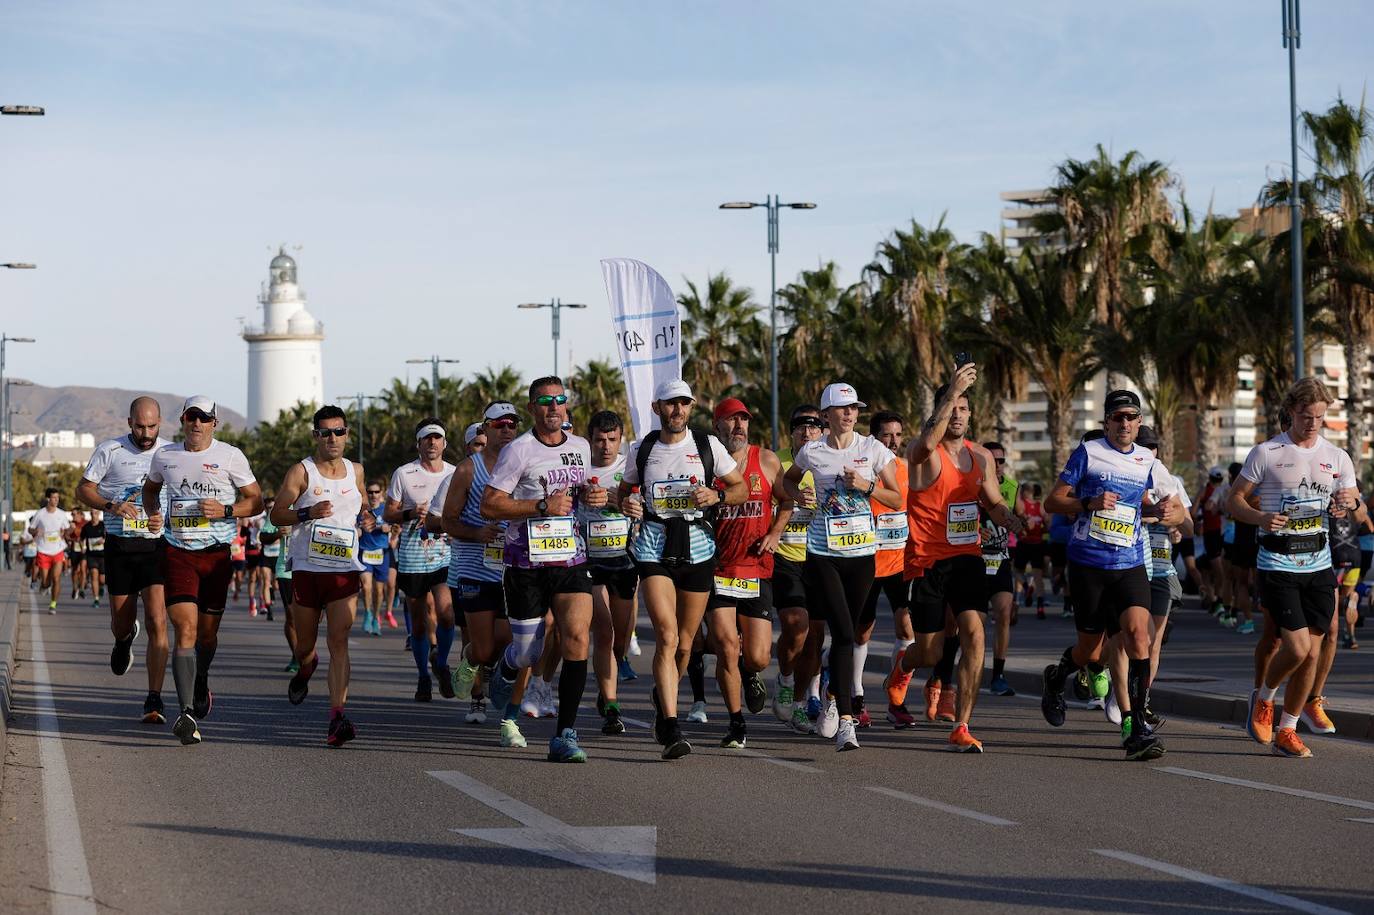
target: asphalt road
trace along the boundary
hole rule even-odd
[[[1046,726],[1033,697],[981,698],[973,729],[988,747],[981,757],[944,752],[945,727],[896,732],[882,723],[860,733],[862,751],[837,755],[832,743],[789,733],[766,713],[751,719],[747,752],[718,749],[724,714],[713,693],[713,722],[688,729],[696,751],[680,762],[663,762],[645,729],[608,739],[590,716],[582,728],[589,764],[561,767],[543,761],[552,720],[527,723],[528,750],[499,749],[495,727],[463,724],[463,703],[413,703],[414,671],[399,634],[354,638],[352,716],[361,736],[341,751],[324,747],[323,669],[305,705],[287,704],[281,628],[230,608],[212,678],[217,700],[199,746],[183,747],[163,728],[139,723],[144,680],[141,662],[124,679],[111,676],[106,611],[62,603],[59,615],[33,614],[23,590],[19,663],[0,809],[0,911],[241,912],[326,907],[357,911],[550,910],[699,911],[896,910],[1373,911],[1374,744],[1312,737],[1312,760],[1276,759],[1232,727],[1173,719],[1162,733],[1170,752],[1154,764],[1124,762],[1113,730],[1098,713],[1073,709],[1063,730]],[[647,721],[648,650],[622,695],[628,716]],[[868,695],[879,697],[879,651],[873,654]]]

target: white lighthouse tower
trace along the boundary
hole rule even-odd
[[[304,294],[297,285],[297,264],[282,247],[269,264],[269,280],[259,296],[264,318],[260,327],[245,326],[241,333],[249,348],[247,418],[250,429],[262,422],[273,422],[283,410],[291,409],[299,402],[323,404],[322,349],[323,325],[306,310]]]

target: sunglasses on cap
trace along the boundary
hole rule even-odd
[[[203,423],[210,423],[215,421],[215,417],[195,408],[186,410],[182,418]]]
[[[345,437],[348,433],[347,427],[341,428],[321,429],[317,429],[312,432],[317,438],[339,437]]]
[[[1117,411],[1108,415],[1107,419],[1113,422],[1122,423],[1140,420],[1142,415],[1139,411]]]
[[[801,427],[808,426],[818,428],[824,428],[824,424],[820,418],[812,416],[802,416],[791,421],[790,428],[794,430]]]
[[[536,405],[543,406],[548,406],[556,404],[561,405],[566,404],[568,400],[568,395],[564,394],[552,395],[545,395],[537,396],[533,401]]]
[[[518,426],[518,421],[512,418],[489,420],[487,426],[493,428],[499,428],[510,429]]]

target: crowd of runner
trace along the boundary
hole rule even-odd
[[[1060,595],[1077,637],[1043,673],[1041,711],[1050,726],[1064,725],[1069,687],[1117,727],[1127,759],[1153,759],[1165,753],[1149,694],[1186,581],[1221,625],[1258,636],[1247,733],[1282,756],[1311,756],[1296,729],[1333,734],[1322,693],[1338,640],[1353,650],[1374,549],[1374,531],[1348,456],[1321,434],[1331,393],[1313,377],[1295,383],[1283,403],[1284,432],[1252,449],[1245,463],[1213,468],[1195,495],[1156,458],[1158,442],[1131,390],[1107,394],[1102,429],[1086,434],[1050,487],[1017,484],[1000,443],[969,440],[975,366],[963,359],[912,436],[902,416],[866,405],[851,386],[836,382],[790,413],[788,447],[779,453],[750,443],[751,410],[735,397],[710,406],[710,433],[691,422],[699,405],[683,380],[659,384],[652,406],[660,427],[634,442],[619,415],[603,409],[574,431],[563,381],[551,375],[532,382],[525,407],[495,401],[463,433],[460,454],[434,416],[415,422],[415,459],[382,478],[345,457],[351,435],[344,410],[326,405],[313,415],[313,446],[265,496],[242,450],[215,438],[216,406],[208,397],[189,397],[180,414],[180,442],[165,440],[157,401],[141,396],[130,405],[129,432],[97,447],[75,495],[84,508],[68,512],[51,489],[19,538],[30,587],[47,595],[51,614],[68,579],[73,599],[109,600],[114,674],[128,673],[139,632],[146,632],[144,723],[166,724],[184,744],[196,744],[215,704],[210,676],[225,608],[246,601],[249,617],[283,621],[288,701],[305,702],[324,653],[330,710],[325,742],[337,747],[358,736],[347,714],[350,639],[361,602],[363,634],[404,627],[420,703],[440,697],[466,703],[469,724],[495,719],[500,747],[525,748],[528,719],[555,718],[548,760],[585,762],[575,723],[591,673],[604,735],[626,732],[616,687],[633,679],[640,608],[652,628],[652,733],[667,760],[692,752],[680,722],[708,723],[704,659],[710,654],[725,715],[721,747],[744,748],[748,716],[770,711],[782,724],[851,752],[877,716],[866,703],[864,673],[880,606],[892,614],[894,644],[879,700],[887,723],[904,730],[923,720],[948,724],[950,750],[983,752],[971,729],[978,694],[1015,695],[1006,673],[1011,630],[1022,607],[1044,620],[1048,593]],[[169,661],[177,697],[169,714],[161,696]],[[913,711],[907,693],[918,670],[926,674]],[[692,699],[680,719],[684,676]]]

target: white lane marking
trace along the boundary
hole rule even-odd
[[[509,847],[550,857],[583,867],[595,869],[651,885],[656,884],[656,826],[610,826],[582,827],[570,825],[460,772],[451,771],[426,771],[429,775],[463,792],[473,799],[522,824],[519,828],[451,829],[456,833]]]
[[[877,786],[867,786],[867,790],[910,803],[927,807],[944,812],[976,820],[989,825],[1000,826],[1016,826],[1016,822],[965,808],[954,806],[938,801],[917,796],[893,789]]]
[[[1374,824],[1374,818],[1347,818],[1349,822],[1365,823]]]
[[[51,688],[36,592],[29,591],[30,633],[35,701],[37,709],[39,763],[41,767],[47,855],[52,911],[60,915],[86,915],[97,912],[70,776]]]
[[[763,753],[746,747],[731,751],[746,756],[759,759],[781,767],[812,774],[824,774],[824,770],[808,765],[790,760],[773,757]]]
[[[1237,786],[1278,793],[1360,809],[1374,811],[1374,803],[1345,797],[1236,778],[1177,767],[1152,767],[1153,771],[1162,772]]]
[[[1281,893],[1250,886],[1219,877],[1121,851],[1106,849],[1093,849],[1094,853],[1195,882],[1228,892],[1258,900],[1271,905],[1319,915],[1345,915],[1344,910],[1332,908]]]

